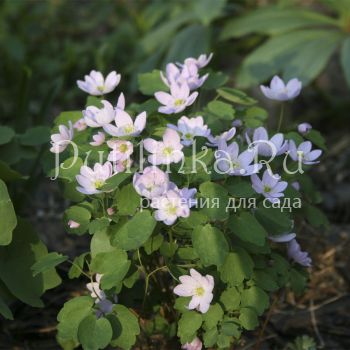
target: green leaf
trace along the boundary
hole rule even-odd
[[[76,205],[69,208],[65,211],[64,215],[64,219],[66,230],[71,233],[80,234],[85,233],[87,230],[90,222],[91,216],[91,215],[90,211],[85,208],[81,206]],[[68,221],[72,220],[80,224],[81,225],[77,228],[70,228],[68,225]]]
[[[17,225],[17,219],[12,202],[9,196],[6,185],[1,179],[0,181],[0,220],[1,224],[0,241],[0,245],[2,246],[10,244],[12,239],[12,235],[13,231]]]
[[[209,348],[214,346],[217,342],[218,338],[218,331],[216,327],[213,328],[208,330],[203,334],[203,340],[205,347]]]
[[[327,148],[325,141],[325,140],[319,131],[312,129],[305,135],[305,138],[311,141],[312,143],[321,148],[324,150],[328,149]]]
[[[237,179],[237,178],[233,176],[228,179],[226,185],[230,195],[234,197],[241,198],[249,198],[254,196],[255,195],[255,191],[252,187],[251,182],[242,181],[241,179]]]
[[[208,90],[218,89],[220,87],[226,84],[228,80],[228,76],[224,74],[221,72],[211,72],[210,71],[209,76],[205,82],[202,86],[201,89]]]
[[[325,226],[323,227],[328,227],[329,223],[328,219],[322,211],[316,207],[312,205],[306,205],[305,207],[304,205],[304,210],[307,221],[313,226],[318,227]]]
[[[114,190],[119,187],[120,183],[121,184],[132,175],[132,173],[124,172],[123,172],[115,175],[108,179],[107,180],[105,184],[101,187],[101,190],[105,192],[109,192]]]
[[[216,116],[220,118],[225,119],[230,121],[234,119],[235,113],[235,111],[231,105],[223,102],[215,100],[216,101],[211,101],[208,105],[208,110]]]
[[[218,89],[217,92],[221,97],[231,102],[242,105],[249,106],[254,104],[258,101],[250,97],[245,93],[242,91],[236,89],[225,87],[224,88]]]
[[[276,291],[279,287],[275,280],[274,280],[272,275],[266,272],[261,270],[258,270],[254,272],[254,274],[253,278],[257,286],[265,290],[270,292],[272,291]]]
[[[202,315],[194,311],[188,311],[184,313],[183,313],[178,323],[178,329],[177,334],[180,338],[181,344],[189,343],[195,338],[197,330],[201,327],[202,323]]]
[[[115,314],[120,325],[118,330],[115,335],[114,333],[113,340],[110,344],[115,347],[120,347],[125,350],[129,350],[134,345],[136,341],[136,337],[140,332],[140,328],[136,317],[129,309],[119,303],[118,305],[114,306],[113,311]]]
[[[248,308],[241,308],[240,311],[239,320],[241,325],[247,330],[253,330],[259,325],[258,320],[256,312],[255,313],[254,309]]]
[[[270,235],[275,235],[282,234],[288,232],[292,229],[293,223],[289,216],[286,212],[282,212],[280,208],[275,208],[269,207],[259,206],[255,213],[255,217]]]
[[[105,252],[114,251],[115,248],[111,245],[110,238],[110,234],[109,236],[108,230],[100,230],[102,231],[97,231],[93,236],[91,240],[90,248],[92,257],[96,256],[98,253]]]
[[[138,79],[139,89],[144,95],[154,95],[155,92],[160,91],[168,91],[169,89],[164,83],[161,78],[159,70],[154,70],[150,73],[143,73],[138,75]]]
[[[307,274],[304,274],[299,271],[298,270],[293,268],[294,269],[291,269],[289,277],[290,279],[290,283],[291,287],[295,294],[299,296],[300,295],[304,292],[307,285]]]
[[[118,210],[118,214],[121,215],[133,215],[136,211],[136,210],[140,205],[140,197],[135,190],[132,184],[129,184],[121,188],[121,190],[117,193],[116,198],[116,203]]]
[[[241,301],[240,293],[238,291],[235,287],[231,287],[227,289],[221,294],[220,300],[223,304],[225,308],[226,311],[233,311],[238,309]]]
[[[191,3],[193,10],[193,12],[199,19],[204,25],[208,25],[215,19],[221,15],[224,9],[226,2],[226,0],[217,0],[213,2],[212,0],[193,0]]]
[[[264,123],[268,117],[268,113],[265,109],[258,107],[254,106],[252,107],[247,109],[245,112],[243,119],[245,126],[249,128],[256,128],[260,126],[264,125]]]
[[[277,6],[264,6],[254,11],[250,11],[247,15],[239,17],[227,22],[222,31],[220,38],[224,40],[241,37],[248,34],[254,33],[258,33],[274,35],[292,31],[297,29],[318,26],[328,25],[337,26],[336,20],[331,17],[312,11],[308,11],[301,8],[285,8]]]
[[[229,250],[228,244],[224,235],[220,230],[214,227],[209,224],[203,226],[199,226],[193,231],[192,238],[193,246],[200,259],[204,266],[208,266],[212,265],[221,266],[224,262]]]
[[[76,177],[80,172],[80,170],[83,165],[83,160],[80,158],[75,157],[71,157],[67,159],[62,163],[53,171],[51,172],[51,176],[54,177],[57,173],[59,178],[68,180],[70,182],[74,182],[75,184]]]
[[[204,214],[207,215],[210,220],[226,220],[228,217],[228,212],[226,209],[229,199],[226,189],[222,186],[213,182],[208,181],[201,184],[199,188],[200,191],[200,195],[202,199],[203,207],[200,211]]]
[[[54,268],[37,276],[33,277],[30,267],[37,261],[48,254],[46,246],[41,242],[28,221],[23,220],[19,220],[17,226],[13,232],[13,238],[10,244],[5,247],[0,247],[0,278],[12,294],[21,301],[35,307],[41,307],[43,304],[40,298],[44,291],[56,287],[61,281]]]
[[[21,179],[26,179],[26,176],[24,176],[15,170],[11,168],[8,164],[3,161],[0,160],[0,179],[4,181],[5,182],[13,181]]]
[[[251,258],[247,252],[242,248],[236,247],[233,252],[230,252],[227,256],[223,265],[220,270],[221,275],[221,279],[225,282],[233,286],[237,286],[241,284],[245,279],[250,279],[252,275],[253,271],[254,264]]]
[[[10,309],[3,299],[0,296],[0,314],[5,318],[9,320],[13,320],[13,315]]]
[[[52,252],[48,254],[39,259],[31,268],[34,277],[39,274],[47,271],[66,261],[68,258],[68,256],[65,256],[56,252]]]
[[[6,126],[0,126],[0,145],[6,144],[8,143],[13,139],[15,135],[15,131],[11,128]]]
[[[58,333],[58,338],[59,342],[65,343],[72,342],[72,348],[76,347],[79,343],[78,338],[78,328],[81,321],[91,313],[94,301],[91,297],[87,296],[79,296],[66,302],[57,317],[58,322],[59,322],[57,327]]]
[[[232,336],[239,340],[241,333],[239,329],[239,321],[237,318],[229,317],[231,318],[227,317],[224,320],[224,321],[221,326],[221,332],[226,336]]]
[[[99,231],[101,231],[107,229],[110,223],[110,221],[108,218],[104,217],[100,218],[98,218],[94,220],[91,221],[89,225],[89,232],[90,234],[94,234]]]
[[[340,59],[342,68],[344,72],[345,77],[348,85],[350,88],[350,63],[349,65],[350,59],[350,37],[347,37],[343,42],[341,48]]]
[[[203,313],[203,320],[207,329],[210,329],[217,326],[218,323],[222,320],[224,313],[221,307],[217,302],[216,304],[212,304],[209,309],[204,315]]]
[[[96,96],[88,96],[86,102],[85,106],[87,107],[90,106],[94,106],[98,108],[102,108],[103,106],[101,102],[103,98]]]
[[[56,126],[61,125],[69,126],[68,125],[70,120],[71,121],[73,125],[74,123],[83,117],[81,109],[76,111],[68,111],[62,112],[56,117],[54,121]]]
[[[45,126],[38,126],[31,128],[27,129],[25,133],[19,136],[19,140],[22,145],[32,146],[36,146],[44,144],[49,142],[50,138],[50,128]]]
[[[78,332],[78,338],[84,350],[93,350],[104,349],[109,344],[112,339],[113,332],[112,327],[109,321],[104,317],[97,319],[95,315],[89,315],[83,319],[79,325]]]
[[[151,254],[156,251],[160,248],[162,244],[164,239],[163,235],[159,234],[158,235],[150,237],[143,246],[145,250],[146,254],[150,255]]]
[[[74,258],[71,268],[69,269],[68,276],[71,279],[80,277],[84,268],[85,259],[86,257],[89,253],[84,253]]]
[[[127,253],[120,249],[116,249],[109,252],[103,252],[99,253],[92,259],[90,267],[92,271],[103,275],[101,281],[101,285],[103,289],[110,289],[118,285],[123,280],[127,273],[130,267],[131,262],[128,260]]]
[[[250,307],[254,308],[257,314],[260,315],[268,308],[269,304],[269,298],[267,294],[261,289],[258,287],[253,287],[243,290],[242,294],[241,295],[241,305],[244,307]]]
[[[253,215],[248,212],[244,212],[239,215],[235,215],[230,217],[229,222],[229,226],[230,230],[242,240],[252,243],[259,246],[263,246],[265,244],[267,233],[264,228],[256,219]]]
[[[143,210],[145,211],[139,212],[124,224],[120,228],[117,224],[113,229],[111,226],[112,240],[112,244],[120,247],[123,249],[128,250],[137,249],[141,246],[148,240],[152,233],[155,227],[156,223],[155,219],[153,218],[148,210]]]

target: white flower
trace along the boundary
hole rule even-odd
[[[133,145],[130,141],[118,140],[114,140],[116,139],[112,140],[109,140],[107,143],[109,147],[113,149],[109,154],[108,159],[110,161],[114,162],[123,161],[129,158],[130,156],[133,152]]]
[[[291,158],[295,161],[301,160],[300,161],[304,164],[309,165],[319,163],[316,159],[320,157],[322,153],[322,151],[317,149],[316,150],[312,150],[312,143],[309,141],[302,142],[297,148],[294,141],[290,139],[289,146],[289,154]]]
[[[192,105],[198,95],[198,92],[193,92],[191,95],[189,87],[185,82],[179,85],[173,81],[170,86],[170,94],[165,92],[161,91],[155,93],[155,97],[163,106],[159,107],[158,112],[165,114],[170,114],[182,112],[186,107]]]
[[[106,162],[104,165],[97,163],[95,164],[93,169],[87,166],[82,166],[80,170],[80,174],[76,176],[77,181],[80,186],[77,187],[77,190],[82,193],[89,195],[94,194],[101,193],[101,188],[105,183],[107,179],[113,175],[113,168],[111,162]]]
[[[85,81],[79,80],[78,79],[77,84],[80,89],[90,94],[91,95],[100,96],[110,92],[114,90],[119,83],[121,78],[120,74],[117,74],[116,71],[113,71],[107,75],[105,80],[103,76],[99,71],[92,70],[89,75],[85,75]]]
[[[184,64],[195,64],[198,68],[202,68],[206,66],[211,60],[213,56],[213,53],[210,53],[208,57],[206,54],[201,54],[197,59],[192,57],[185,59]]]
[[[59,133],[58,133],[51,135],[51,142],[52,146],[49,150],[53,153],[60,153],[64,151],[67,147],[73,138],[74,134],[73,127],[71,121],[68,122],[69,126],[69,127],[64,126],[66,125],[59,125]]]
[[[93,140],[95,141],[91,142],[90,141],[90,145],[95,146],[99,146],[103,144],[105,140],[105,133],[101,132],[96,133],[98,134],[93,135]]]
[[[124,110],[125,108],[125,98],[123,93],[120,93],[119,97],[118,98],[116,108],[119,109]]]
[[[101,103],[103,104],[103,108],[99,108],[95,106],[88,106],[86,110],[83,110],[83,113],[86,124],[91,127],[102,127],[105,125],[110,123],[115,119],[116,115],[116,110],[111,104],[111,103],[105,100],[102,100]]]
[[[67,224],[68,224],[68,226],[72,229],[78,228],[80,227],[80,223],[77,222],[73,220],[69,220]]]
[[[157,141],[153,139],[149,138],[145,139],[143,144],[145,148],[148,152],[153,154],[148,156],[148,161],[154,165],[164,164],[177,163],[184,157],[182,150],[183,146],[180,141],[180,137],[176,131],[168,128],[165,132],[163,136],[163,141]]]
[[[133,184],[134,188],[138,194],[145,197],[150,199],[158,197],[163,195],[167,191],[169,184],[169,178],[167,174],[155,166],[150,166],[145,168],[142,174],[135,173],[133,179]]]
[[[116,137],[129,136],[138,136],[142,132],[146,125],[146,112],[140,113],[136,118],[134,123],[131,117],[128,113],[121,109],[117,108],[115,118],[115,126],[111,124],[105,125],[103,127],[106,132],[111,135]]]
[[[176,191],[172,190],[168,190],[162,197],[157,197],[152,200],[151,207],[157,209],[154,215],[156,220],[164,222],[167,225],[171,225],[175,222],[178,217],[188,217],[190,214],[190,210],[186,199],[182,198],[180,194]]]
[[[274,76],[270,83],[270,87],[265,86],[261,85],[260,87],[263,94],[269,99],[281,101],[285,101],[293,99],[299,95],[302,87],[302,82],[295,78],[290,80],[286,85],[282,79],[277,76]]]
[[[202,348],[202,344],[201,340],[197,337],[195,337],[192,341],[191,343],[187,343],[182,346],[182,349],[187,350],[201,350]]]
[[[78,131],[82,131],[86,129],[87,127],[87,125],[84,118],[82,118],[80,119],[74,123],[73,128],[77,129]]]
[[[212,276],[210,275],[203,276],[194,269],[190,269],[190,276],[186,275],[179,277],[181,284],[174,288],[174,294],[185,297],[192,297],[187,309],[196,309],[202,313],[206,313],[208,310],[213,297],[214,280]]]
[[[208,129],[208,126],[204,124],[203,118],[200,116],[193,118],[189,118],[183,115],[178,121],[177,126],[168,123],[168,127],[178,131],[182,134],[182,139],[181,143],[186,146],[192,145],[194,137],[199,136],[208,137],[210,133],[210,129]]]

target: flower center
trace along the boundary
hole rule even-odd
[[[105,182],[102,180],[96,180],[94,183],[94,185],[96,189],[100,189],[104,184]]]
[[[238,161],[231,161],[231,167],[234,169],[240,168],[240,165]]]
[[[171,215],[176,215],[177,208],[176,207],[174,204],[169,204],[167,208],[167,212]]]
[[[205,291],[203,287],[197,287],[195,290],[195,292],[196,296],[200,296],[200,297],[204,295]]]
[[[173,150],[172,147],[165,147],[163,150],[163,154],[167,156],[171,155]]]
[[[186,139],[192,139],[192,134],[188,133],[187,133],[184,135]]]
[[[100,85],[102,86],[97,86],[97,90],[101,92],[105,91],[104,90],[104,85]]]
[[[133,132],[134,130],[134,126],[131,124],[124,126],[124,130],[126,134],[129,134]]]
[[[174,104],[175,106],[179,106],[183,105],[185,101],[182,99],[175,99]]]
[[[269,193],[271,191],[271,187],[265,185],[264,187],[264,191],[265,193]]]
[[[128,149],[128,148],[127,144],[121,144],[119,148],[119,151],[123,153],[126,153]]]

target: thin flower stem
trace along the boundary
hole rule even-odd
[[[278,125],[277,132],[279,132],[282,126],[284,114],[284,104],[282,101],[281,106],[281,108],[280,113]]]

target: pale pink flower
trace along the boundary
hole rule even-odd
[[[84,118],[87,125],[91,127],[102,127],[109,124],[110,123],[115,119],[116,115],[116,110],[112,105],[111,103],[105,100],[102,100],[101,102],[103,106],[102,108],[99,108],[95,106],[88,106],[85,111],[84,109],[83,112]]]
[[[73,138],[74,134],[73,127],[71,121],[68,122],[69,126],[69,127],[64,126],[66,125],[59,125],[59,133],[58,133],[51,135],[51,142],[52,146],[49,150],[53,153],[60,153],[64,151],[67,147]]]
[[[90,94],[90,95],[99,96],[103,95],[112,91],[117,87],[122,76],[115,71],[113,71],[107,75],[106,80],[103,76],[102,73],[94,70],[92,70],[89,75],[85,75],[85,81],[79,80],[78,79],[77,84],[80,89]]]
[[[302,87],[302,82],[296,78],[292,79],[285,84],[282,79],[275,75],[271,81],[270,87],[261,85],[260,87],[263,94],[268,98],[274,100],[281,101],[285,101],[293,99],[299,95],[301,91]]]
[[[182,346],[182,349],[187,350],[201,350],[202,348],[202,344],[201,340],[197,337],[193,339],[191,343],[187,343]]]
[[[112,139],[112,140],[107,141],[107,145],[113,150],[109,153],[108,160],[114,162],[123,161],[129,158],[133,152],[133,144],[129,141]]]
[[[95,146],[99,146],[103,144],[105,140],[105,133],[103,132],[98,132],[97,134],[93,135],[93,140],[95,141],[91,142],[90,141],[90,145]]]
[[[184,297],[192,297],[187,309],[196,309],[202,313],[206,313],[208,310],[213,297],[214,282],[214,278],[210,275],[203,276],[194,269],[192,268],[190,271],[190,276],[186,275],[179,277],[181,284],[180,284],[174,288],[174,294]]]
[[[72,229],[78,228],[80,227],[80,223],[77,222],[73,220],[69,220],[67,224],[68,224],[68,226]]]
[[[74,123],[73,128],[77,129],[77,131],[82,131],[86,129],[87,127],[87,125],[84,118],[82,118],[80,119]]]

